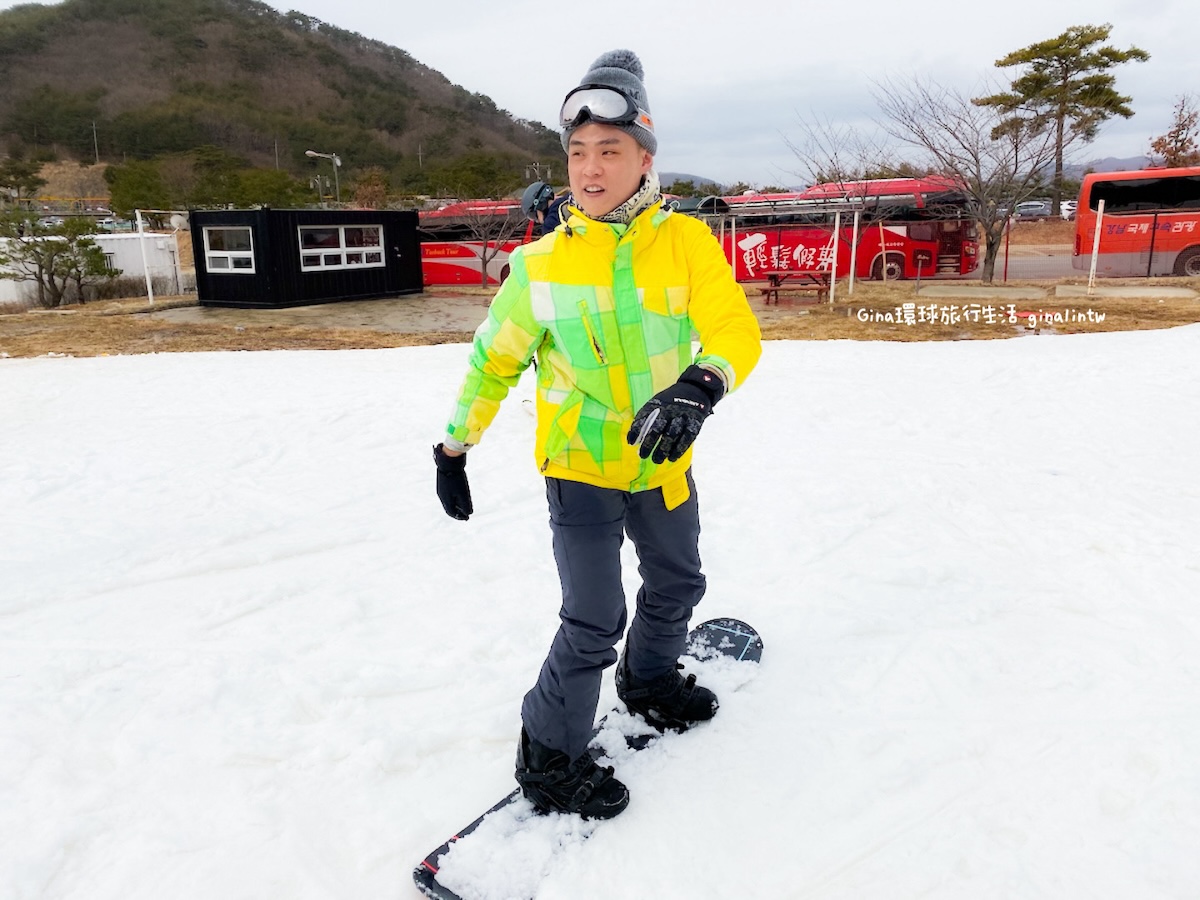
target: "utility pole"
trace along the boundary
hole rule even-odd
[[[330,160],[333,166],[335,190],[336,201],[340,204],[340,187],[338,175],[338,169],[342,164],[340,157],[335,153],[324,153],[316,151],[310,149],[305,151],[305,155],[311,158],[325,158]]]
[[[535,161],[526,166],[525,173],[527,179],[539,180],[549,184],[552,179],[552,170],[550,166],[544,166],[539,161]]]

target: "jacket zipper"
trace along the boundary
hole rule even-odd
[[[589,339],[593,352],[597,359],[601,364],[606,365],[607,361],[604,352],[592,323],[591,317],[586,300],[580,300],[578,306],[585,331]]]

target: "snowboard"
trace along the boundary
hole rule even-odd
[[[740,662],[760,662],[764,644],[757,632],[744,622],[733,618],[718,618],[706,621],[694,627],[688,636],[684,655],[702,661],[724,657]],[[437,877],[442,858],[454,844],[474,832],[489,816],[515,803],[525,802],[518,787],[430,853],[413,871],[414,882],[423,895],[434,900],[463,900],[460,896],[439,882]],[[661,734],[639,718],[614,709],[603,717],[592,733],[593,742],[604,733],[610,739],[614,730],[623,736],[626,745],[630,750],[639,751],[651,745]],[[588,747],[594,759],[606,754],[606,750],[596,742]],[[631,729],[628,722],[619,720],[635,720],[645,727]]]

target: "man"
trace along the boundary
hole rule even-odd
[[[643,584],[616,674],[617,693],[628,709],[660,728],[680,728],[713,717],[717,697],[677,671],[692,610],[706,589],[698,551],[699,520],[689,449],[714,404],[743,381],[762,353],[759,327],[717,241],[703,222],[664,210],[652,159],[657,147],[640,61],[630,50],[601,55],[564,101],[560,116],[571,191],[562,226],[510,256],[510,272],[476,333],[467,375],[443,443],[434,448],[438,494],[448,515],[465,520],[473,511],[463,455],[490,424],[503,398],[535,357],[538,361],[536,460],[546,479],[553,547],[562,586],[560,625],[536,684],[524,698],[515,778],[537,809],[606,819],[624,810],[630,796],[611,768],[599,766],[586,755],[604,669],[619,661],[615,646],[626,629],[627,613],[621,580],[620,547],[627,533],[636,547]],[[693,359],[692,332],[697,332],[703,349]]]

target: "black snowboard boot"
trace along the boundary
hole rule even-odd
[[[615,672],[617,695],[631,713],[638,713],[651,725],[660,731],[668,729],[683,731],[693,724],[711,719],[715,714],[719,705],[716,695],[708,689],[697,684],[695,675],[688,675],[686,679],[680,674],[681,664],[665,673],[647,681],[640,681],[634,677],[623,654]]]
[[[625,785],[614,777],[612,767],[600,767],[586,752],[574,761],[569,760],[566,754],[546,747],[531,738],[522,727],[516,763],[516,777],[522,793],[541,813],[558,812],[578,814],[585,819],[607,819],[617,815],[628,806],[629,792]]]

